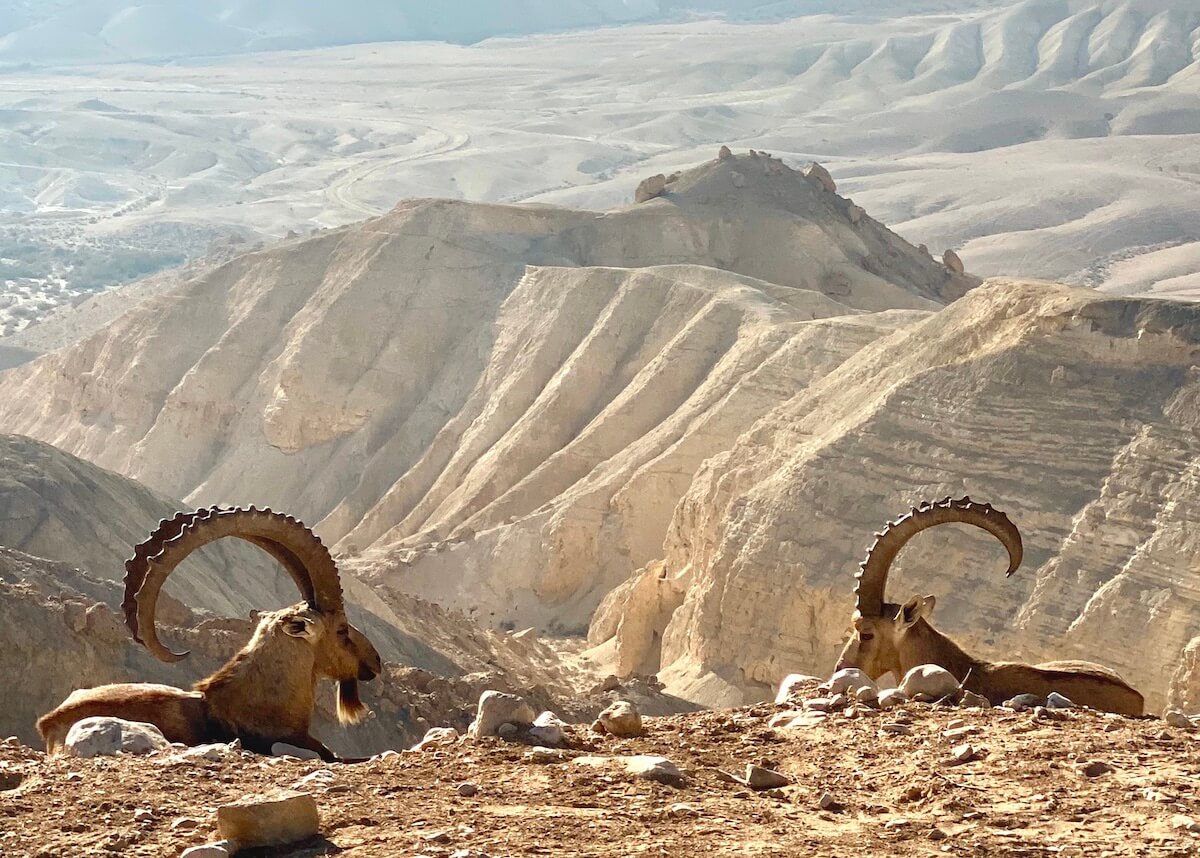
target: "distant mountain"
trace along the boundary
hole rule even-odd
[[[383,41],[440,41],[471,43],[488,38],[642,22],[678,20],[699,15],[724,15],[736,18],[755,19],[825,13],[897,16],[910,12],[995,6],[994,0],[909,0],[899,5],[889,0],[647,0],[446,0],[438,3],[400,2],[396,0],[348,0],[338,3],[310,3],[299,0],[217,0],[198,4],[192,0],[156,0],[134,3],[129,0],[60,0],[43,3],[26,0],[0,2],[0,65],[36,66],[101,63],[130,60],[153,61],[178,58]]]

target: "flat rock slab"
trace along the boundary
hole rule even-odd
[[[234,803],[222,806],[218,810],[218,830],[223,838],[237,843],[241,849],[289,844],[316,836],[319,832],[319,813],[312,794],[284,791],[268,795],[251,796]]]

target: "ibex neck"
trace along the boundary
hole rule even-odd
[[[902,669],[905,673],[913,667],[923,664],[936,664],[946,669],[962,682],[966,682],[969,688],[971,684],[968,675],[973,679],[978,680],[985,663],[967,653],[952,640],[935,629],[924,620],[920,620],[907,634],[900,652]]]
[[[209,715],[235,728],[241,727],[253,732],[255,728],[270,729],[276,736],[292,732],[303,734],[308,731],[315,702],[316,678],[311,658],[298,663],[284,659],[270,658],[270,649],[252,649],[248,648],[236,655],[218,671],[195,685],[195,689],[205,695]]]

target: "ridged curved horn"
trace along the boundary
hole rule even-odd
[[[1022,540],[1018,530],[1005,514],[985,503],[977,503],[966,497],[956,500],[948,497],[938,502],[925,502],[887,526],[876,538],[856,576],[856,608],[863,616],[878,616],[882,614],[887,580],[891,565],[904,545],[919,532],[940,524],[955,522],[972,524],[985,530],[997,537],[1009,553],[1009,566],[1006,575],[1011,576],[1020,566],[1023,556]]]
[[[268,509],[258,510],[253,507],[225,509],[214,506],[164,520],[149,538],[135,548],[134,556],[126,562],[125,594],[122,606],[127,626],[135,639],[162,661],[177,661],[189,654],[172,652],[158,641],[155,623],[155,613],[158,595],[167,577],[191,552],[208,543],[230,536],[251,542],[270,554],[283,565],[307,602],[319,611],[338,610],[344,605],[337,567],[327,549],[313,532],[297,519]]]

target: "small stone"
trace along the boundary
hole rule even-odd
[[[599,686],[600,693],[607,693],[621,688],[621,680],[615,675],[607,675]]]
[[[1068,698],[1056,692],[1052,692],[1047,696],[1045,706],[1050,709],[1071,709],[1076,708],[1075,704]]]
[[[852,689],[866,686],[875,687],[875,684],[865,672],[858,668],[844,668],[834,673],[821,689],[832,695],[847,693]]]
[[[855,225],[859,224],[865,214],[865,210],[860,206],[851,203],[847,208],[847,216],[850,222]]]
[[[201,825],[201,821],[195,818],[183,817],[175,820],[171,823],[170,828],[175,831],[187,831],[195,829]]]
[[[506,722],[499,725],[496,730],[495,735],[501,739],[510,740],[516,737],[521,729],[515,724]]]
[[[636,778],[652,780],[669,785],[678,785],[684,780],[683,774],[673,762],[664,757],[649,755],[637,755],[625,759],[625,765],[628,772]]]
[[[881,709],[891,709],[902,705],[908,702],[908,695],[898,688],[893,688],[889,689],[885,689],[879,692],[878,703]]]
[[[14,790],[21,786],[24,781],[24,775],[22,772],[4,769],[0,769],[0,792],[5,792]]]
[[[1002,707],[1017,711],[1024,711],[1044,704],[1044,699],[1034,694],[1019,694],[1003,702]]]
[[[22,743],[19,737],[15,736],[9,736],[0,742],[0,746],[7,747],[21,747]]]
[[[237,847],[228,841],[220,841],[188,848],[182,852],[180,858],[228,858],[237,851]]]
[[[969,762],[975,758],[977,753],[976,749],[969,743],[964,743],[951,748],[951,761],[955,764],[961,764]]]
[[[1034,720],[1045,721],[1060,722],[1068,720],[1069,717],[1066,712],[1059,709],[1053,709],[1042,706],[1038,706],[1033,709]]]
[[[564,759],[564,755],[561,750],[538,746],[533,748],[524,754],[523,759],[527,762],[538,764],[547,764],[559,762]]]
[[[678,818],[693,818],[700,815],[700,808],[693,804],[685,803],[677,803],[671,805],[668,809],[668,815]]]
[[[944,830],[935,827],[928,832],[927,839],[934,841],[942,841],[948,838],[948,834]]]
[[[963,274],[965,270],[964,264],[956,252],[948,249],[943,253],[943,263],[947,269],[956,274]]]
[[[828,716],[824,713],[814,711],[801,714],[789,721],[785,726],[787,729],[798,728],[808,728],[815,727],[828,720]]]
[[[563,745],[565,738],[565,730],[567,725],[552,712],[544,711],[535,719],[534,724],[527,733],[540,745],[551,747]]]
[[[959,705],[964,708],[969,708],[988,709],[992,708],[990,701],[985,697],[976,693],[968,691],[964,691]]]
[[[912,699],[919,695],[924,695],[935,700],[958,697],[959,689],[959,682],[949,671],[937,665],[926,664],[916,666],[909,670],[900,684],[899,688]]]
[[[1101,761],[1091,761],[1086,763],[1080,764],[1076,767],[1080,774],[1089,778],[1094,778],[1113,771],[1113,767],[1108,763]]]
[[[400,758],[401,754],[394,750],[387,750],[378,754],[371,758],[371,762],[388,762],[396,760]]]
[[[154,814],[150,809],[136,809],[133,815],[134,821],[140,823],[152,821],[154,818]]]
[[[83,775],[78,772],[68,772],[64,779],[68,782],[79,782],[83,780]]]
[[[718,160],[727,160],[733,158],[733,153],[727,145],[722,145],[718,152]]]
[[[1194,730],[1195,726],[1189,717],[1179,709],[1168,709],[1164,714],[1163,719],[1168,725],[1186,730]]]
[[[1173,829],[1191,832],[1200,832],[1200,823],[1192,817],[1182,814],[1178,814],[1171,817],[1170,824]]]
[[[606,732],[617,737],[628,738],[642,735],[643,729],[641,716],[629,701],[617,701],[600,713],[598,719]]]
[[[536,627],[529,627],[513,633],[509,636],[511,640],[517,641],[532,642],[536,641],[537,637],[537,631]]]
[[[874,685],[857,687],[849,690],[849,695],[851,699],[863,704],[872,705],[877,705],[880,692]]]
[[[818,801],[818,804],[821,809],[834,813],[838,813],[843,809],[843,805],[836,800],[830,792],[823,792]]]
[[[829,712],[833,710],[832,702],[832,698],[823,697],[805,700],[803,704],[806,710],[823,713]]]
[[[526,729],[532,726],[536,715],[531,705],[518,696],[488,689],[480,697],[477,708],[477,716],[468,729],[468,736],[476,739],[500,735],[499,730],[502,725],[509,724],[521,729]]]
[[[792,784],[791,779],[777,771],[748,763],[744,783],[752,789],[759,790],[774,789]]]
[[[734,187],[739,189],[744,188],[746,184],[746,180],[744,175],[736,171],[731,171],[731,180]]]
[[[943,732],[943,736],[952,741],[976,734],[981,733],[981,728],[974,725],[968,725],[949,729]]]
[[[767,723],[769,727],[776,728],[788,726],[791,722],[805,714],[796,710],[786,710],[788,711],[779,712],[771,716]]]
[[[289,757],[302,760],[321,760],[320,754],[310,749],[302,748],[287,743],[277,742],[272,745],[271,750],[272,756],[279,757]]]
[[[472,797],[478,794],[480,788],[475,783],[465,782],[458,785],[457,790],[458,795],[462,797]]]
[[[911,734],[912,730],[910,725],[898,722],[886,722],[880,725],[880,732],[885,734],[904,735]]]
[[[440,844],[446,844],[452,842],[452,833],[448,830],[440,830],[423,835],[423,838],[426,842]]]
[[[242,848],[252,848],[284,845],[307,839],[319,834],[319,816],[315,800],[310,793],[280,792],[267,796],[251,796],[219,807],[217,815],[218,829],[223,838],[236,842]]]
[[[455,729],[447,727],[435,727],[428,730],[421,741],[412,747],[412,751],[424,751],[456,743],[459,738],[459,734]]]

